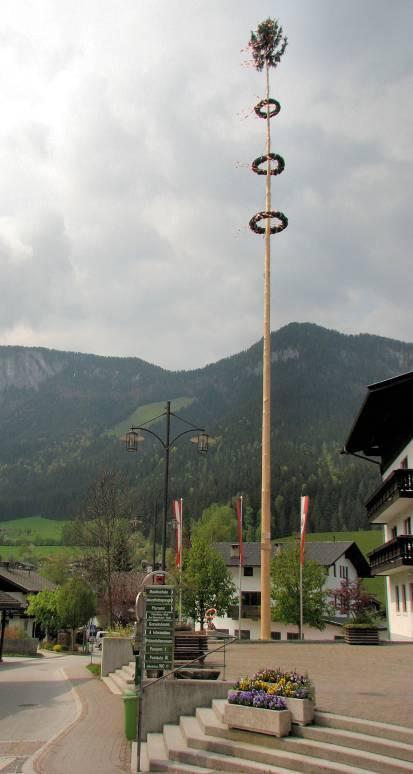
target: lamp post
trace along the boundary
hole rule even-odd
[[[162,540],[162,549],[161,568],[164,572],[166,568],[166,543],[167,523],[168,501],[169,477],[169,461],[170,451],[173,447],[178,439],[189,433],[198,432],[197,436],[190,438],[192,442],[197,444],[198,451],[205,454],[208,450],[208,436],[204,428],[198,427],[189,422],[171,411],[171,402],[167,401],[165,411],[160,415],[139,426],[132,426],[125,437],[126,447],[126,451],[137,452],[139,448],[139,444],[144,441],[144,437],[139,433],[146,433],[152,436],[158,440],[164,449],[164,476],[163,499]],[[166,425],[165,430],[165,437],[163,438],[152,430],[145,426],[165,416]],[[171,439],[171,416],[190,427],[179,433]]]

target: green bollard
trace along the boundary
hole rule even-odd
[[[139,698],[136,691],[130,689],[126,689],[123,695],[124,709],[124,725],[126,738],[130,741],[136,741],[137,718],[138,704]]]

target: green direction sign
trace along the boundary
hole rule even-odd
[[[144,621],[145,635],[145,669],[160,669],[167,670],[173,668],[174,636],[174,586],[153,586],[145,588],[145,617]]]

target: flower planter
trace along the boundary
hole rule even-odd
[[[311,724],[313,721],[315,709],[315,702],[311,699],[306,699],[283,697],[291,714],[292,723],[303,725]]]
[[[348,626],[348,625],[344,627],[344,638],[346,643],[352,645],[380,645],[379,636],[379,630],[375,627],[368,627]]]
[[[224,709],[224,722],[231,728],[235,728],[257,733],[269,734],[278,737],[283,737],[289,735],[291,728],[291,714],[289,710],[273,710],[226,703]]]

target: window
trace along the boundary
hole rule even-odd
[[[333,576],[336,577],[336,566],[334,562],[333,567]]]
[[[271,631],[271,640],[281,640],[281,632],[277,631]]]
[[[412,534],[411,523],[411,517],[409,517],[404,520],[404,534],[406,535],[410,535]]]
[[[253,606],[259,606],[261,603],[261,592],[242,592],[242,605]]]
[[[402,608],[403,612],[407,612],[407,602],[406,585],[404,584],[403,583],[401,587],[402,593]]]
[[[400,463],[400,468],[403,469],[408,469],[408,458],[407,456],[403,458]]]
[[[391,529],[392,539],[396,539],[397,537],[397,526],[396,526]]]
[[[243,575],[246,577],[252,577],[253,575],[253,567],[249,566],[244,566],[243,571]]]
[[[287,640],[299,640],[299,633],[297,632],[287,632]]]
[[[400,594],[399,587],[397,584],[395,587],[395,598],[396,608],[396,612],[400,612]]]
[[[340,573],[340,578],[347,579],[348,579],[348,567],[340,565],[339,567]]]

